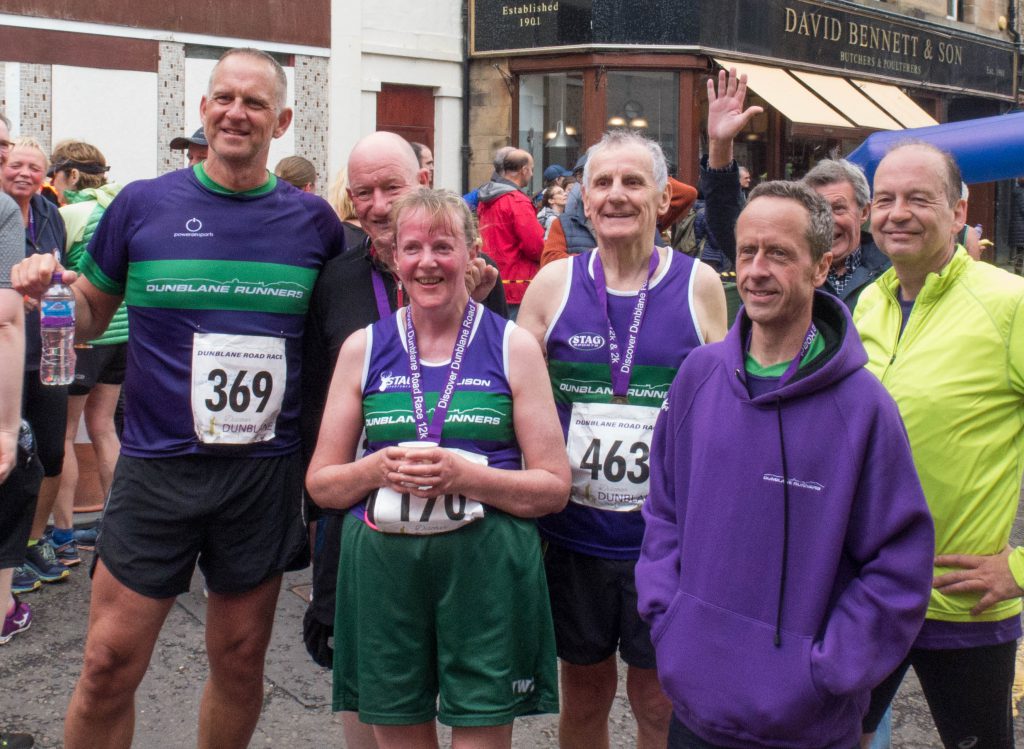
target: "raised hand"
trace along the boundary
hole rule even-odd
[[[472,259],[467,267],[465,279],[467,290],[475,301],[484,302],[498,281],[498,269],[489,265],[480,256]]]
[[[728,71],[722,70],[718,73],[717,88],[715,78],[709,78],[707,84],[708,106],[708,129],[709,147],[722,147],[728,144],[731,159],[731,145],[736,136],[749,122],[756,115],[764,111],[761,106],[744,107],[747,90],[747,76],[737,74],[734,68]],[[715,167],[722,164],[710,164]]]

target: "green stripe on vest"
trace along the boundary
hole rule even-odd
[[[511,399],[509,395],[475,391],[460,391],[452,396],[443,431],[443,438],[482,441],[509,442],[514,439]],[[371,394],[364,399],[363,412],[367,437],[370,442],[383,442],[417,440],[415,423],[411,411],[411,396],[408,391]],[[431,418],[439,396],[437,392],[427,392],[425,396],[428,424]]]
[[[318,273],[316,269],[282,264],[241,261],[201,260],[139,261],[130,265],[125,294],[126,302],[131,306],[177,309],[195,309],[261,312],[287,314],[305,314],[312,288]]]
[[[613,395],[610,383],[610,368],[608,364],[563,361],[552,358],[549,362],[549,373],[556,402],[610,403]],[[634,405],[656,407],[660,408],[668,392],[677,370],[673,368],[645,365],[638,365],[633,368],[628,392],[629,402]]]

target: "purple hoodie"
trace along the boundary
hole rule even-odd
[[[816,292],[813,317],[826,342],[825,351],[776,391],[751,400],[745,382],[744,345],[751,323],[742,310],[725,341],[696,349],[683,361],[653,435],[650,495],[643,509],[646,529],[636,573],[640,615],[650,623],[660,681],[682,723],[706,741],[726,747],[791,747],[795,749],[856,746],[871,689],[891,673],[907,653],[923,621],[932,581],[933,528],[897,407],[877,379],[863,367],[867,358],[845,306],[825,293]]]

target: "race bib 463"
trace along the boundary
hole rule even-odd
[[[571,501],[601,510],[616,511],[638,511],[648,495],[650,472],[649,461],[651,440],[659,408],[624,404],[580,403],[573,403],[567,446],[572,475]]]

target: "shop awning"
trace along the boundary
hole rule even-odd
[[[914,128],[934,126],[940,124],[895,86],[854,79],[850,79],[854,85],[881,106],[903,124],[905,128]]]
[[[786,70],[781,68],[719,58],[714,59],[722,68],[735,68],[738,72],[747,74],[749,87],[793,122],[838,127],[861,127],[885,130],[897,130],[935,125],[937,122],[896,86],[821,74]]]
[[[790,120],[795,122],[847,128],[855,126],[855,123],[842,116],[783,69],[744,62],[715,58],[716,62],[724,68],[735,68],[739,73],[748,75],[748,87],[754,91]]]
[[[869,128],[887,130],[902,130],[903,126],[875,104],[845,79],[832,76],[795,71],[791,71],[792,74],[812,89],[822,98],[860,126]]]

